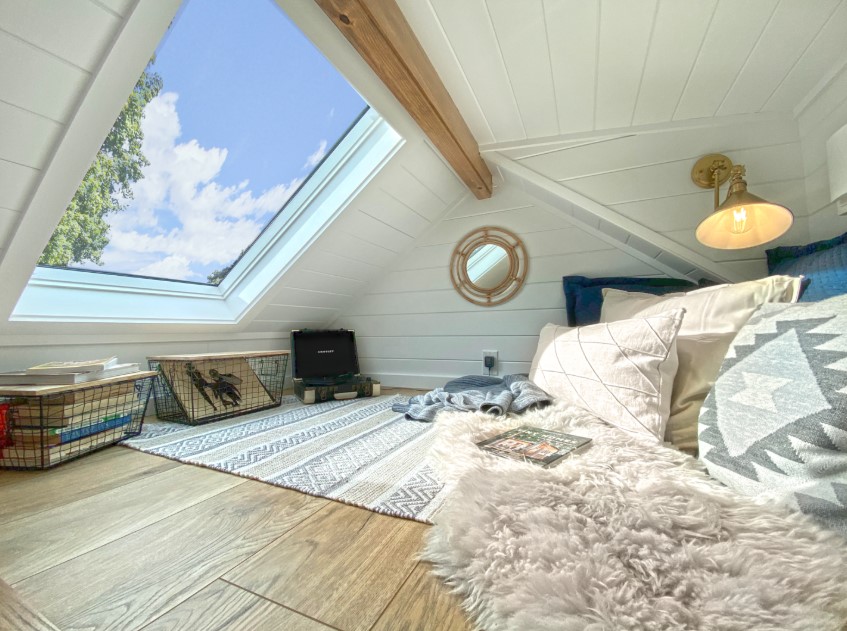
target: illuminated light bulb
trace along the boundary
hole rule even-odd
[[[747,223],[747,210],[743,207],[739,209],[733,209],[733,224],[731,230],[734,234],[741,234],[747,231],[748,228]]]
[[[726,200],[698,225],[695,234],[698,241],[709,247],[720,249],[740,249],[754,247],[770,242],[788,231],[794,221],[793,213],[787,208],[778,204],[771,203],[747,191],[747,184],[743,178],[745,170],[744,165],[734,165],[731,169],[730,186]]]

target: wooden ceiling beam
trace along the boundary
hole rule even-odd
[[[478,144],[402,13],[394,0],[314,0],[321,8],[404,107],[467,186],[478,199],[490,198],[492,192],[492,176],[480,154]]]

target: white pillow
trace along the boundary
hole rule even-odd
[[[601,310],[601,322],[610,322],[635,317],[644,317],[676,308],[685,308],[685,315],[678,336],[679,367],[673,389],[668,432],[665,438],[681,449],[697,450],[697,424],[700,407],[714,383],[723,360],[734,337],[761,304],[775,302],[796,302],[799,296],[802,277],[772,276],[759,280],[704,288],[684,293],[667,294],[662,296],[603,288],[603,302]]]
[[[611,323],[571,328],[548,324],[542,330],[530,373],[530,380],[555,397],[587,410],[606,422],[623,430],[661,440],[664,436],[670,408],[670,399],[677,362],[675,339],[683,318],[684,309],[674,309],[660,314]]]

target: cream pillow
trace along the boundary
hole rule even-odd
[[[675,339],[683,318],[684,309],[674,309],[663,313],[616,322],[572,328],[548,324],[542,330],[530,373],[530,380],[556,398],[563,399],[592,413],[609,424],[632,433],[650,436],[661,441],[664,436],[670,409],[670,399],[677,362]]]
[[[734,337],[761,304],[775,302],[797,302],[802,278],[785,276],[772,276],[759,280],[704,288],[684,293],[667,294],[662,296],[608,289],[603,289],[603,302],[601,310],[601,322],[612,322],[637,316],[644,317],[676,308],[685,308],[685,315],[678,336],[679,367],[674,384],[666,439],[682,449],[697,450],[697,424],[700,407],[715,381],[722,362]]]

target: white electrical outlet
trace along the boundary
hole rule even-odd
[[[482,371],[481,375],[488,375],[495,376],[499,374],[499,369],[498,350],[483,350],[482,353],[483,358]],[[485,357],[494,357],[494,364],[490,370],[485,366]]]

